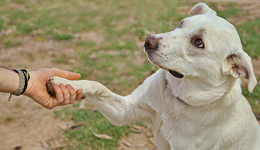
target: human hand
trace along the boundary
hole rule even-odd
[[[81,98],[82,96],[82,90],[75,91],[75,89],[70,85],[66,85],[64,86],[63,84],[57,85],[56,84],[53,86],[54,92],[55,90],[56,95],[55,97],[50,95],[47,91],[46,83],[49,78],[54,76],[58,76],[71,80],[75,80],[80,78],[80,74],[62,70],[55,68],[50,69],[46,68],[45,69],[37,70],[39,71],[30,72],[30,81],[28,82],[28,86],[24,94],[25,95],[30,97],[35,101],[44,107],[48,109],[51,109],[57,106],[62,106],[68,104],[73,104],[76,100]]]

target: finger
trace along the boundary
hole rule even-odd
[[[70,94],[67,88],[62,84],[59,85],[59,86],[62,91],[63,94],[63,98],[64,100],[61,105],[64,105],[69,104],[70,100]]]
[[[60,88],[57,84],[54,84],[53,87],[56,94],[56,97],[55,97],[58,102],[58,103],[62,103],[64,101],[63,96],[62,90]]]
[[[55,75],[53,76],[57,76],[71,80],[76,80],[80,78],[82,76],[78,73],[74,73],[69,71],[67,71],[55,68],[51,69],[54,71]]]
[[[81,99],[85,98],[83,96],[82,90],[80,89],[76,91],[76,100]]]
[[[69,85],[64,86],[68,89],[70,96],[70,100],[69,104],[73,104],[76,100],[76,91],[72,86],[68,84]]]

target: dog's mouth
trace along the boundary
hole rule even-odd
[[[178,72],[173,70],[167,69],[164,67],[160,65],[159,64],[158,62],[154,61],[154,60],[148,53],[147,56],[149,60],[152,64],[156,65],[165,70],[168,70],[174,77],[179,78],[183,78],[184,76],[184,75]]]
[[[169,70],[169,71],[174,77],[179,78],[183,78],[184,76],[184,75],[178,72],[173,70]]]

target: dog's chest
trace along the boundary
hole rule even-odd
[[[213,146],[216,145],[217,140],[219,136],[219,133],[213,132],[216,131],[216,127],[206,127],[185,117],[181,115],[177,116],[165,115],[162,118],[161,122],[160,131],[161,133],[169,144],[171,148],[172,149],[177,150],[188,149],[186,150],[192,149],[190,150],[198,149],[202,150],[211,149],[217,149],[217,148]]]

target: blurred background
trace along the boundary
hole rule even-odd
[[[116,93],[123,95],[129,94],[147,77],[158,69],[148,62],[143,51],[144,40],[146,36],[162,32],[168,32],[178,26],[183,18],[187,16],[190,8],[200,1],[194,0],[162,0],[158,1],[144,0],[111,0],[107,1],[99,0],[0,0],[0,65],[11,68],[27,68],[33,71],[46,67],[50,68],[54,67],[80,73],[83,79],[95,80],[103,84]],[[25,96],[15,97],[9,102],[7,101],[9,94],[0,93],[0,150],[23,149],[29,150],[46,149],[67,149],[71,150],[92,149],[118,149],[122,150],[135,149],[155,150],[156,148],[151,142],[153,138],[148,124],[139,123],[117,127],[113,126],[102,114],[86,101],[78,101],[74,104],[49,110],[45,109]],[[205,2],[222,17],[234,24],[240,35],[244,49],[253,59],[255,73],[258,79],[258,84],[253,93],[249,94],[245,86],[243,86],[243,94],[247,97],[258,120],[260,119],[260,87],[259,83],[260,79],[260,0],[228,0],[224,1],[214,0],[206,0]]]

